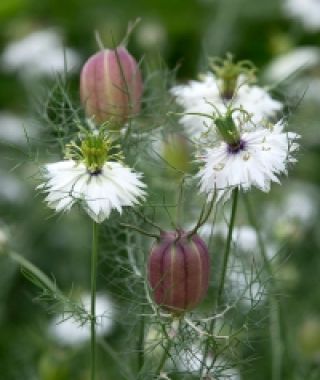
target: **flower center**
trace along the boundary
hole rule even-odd
[[[102,169],[98,169],[94,171],[90,171],[88,170],[90,175],[93,176],[97,176],[101,174],[102,174]]]
[[[231,146],[235,146],[239,144],[240,139],[240,135],[239,131],[234,122],[232,116],[232,111],[229,110],[225,115],[218,116],[215,120],[215,123],[218,130],[222,138],[227,144]]]
[[[235,155],[241,151],[243,151],[246,147],[246,143],[245,141],[240,139],[237,143],[229,144],[227,149],[229,154]]]
[[[83,161],[86,166],[88,170],[92,175],[96,175],[100,174],[103,166],[107,160],[111,142],[98,136],[89,136],[82,141],[80,147],[83,157]]]
[[[242,74],[248,82],[254,82],[256,69],[253,64],[249,61],[244,61],[234,62],[231,54],[227,54],[226,59],[215,58],[211,60],[210,65],[212,70],[217,77],[217,78],[221,80],[221,85],[220,92],[222,98],[229,101],[233,98],[237,89],[238,79]]]
[[[67,159],[71,159],[83,163],[86,167],[88,171],[92,176],[96,176],[102,173],[102,169],[105,163],[110,160],[122,160],[122,153],[114,150],[118,146],[113,146],[112,141],[103,131],[95,132],[89,131],[86,132],[84,137],[80,138],[80,141],[77,143],[73,141],[66,146],[65,157]]]

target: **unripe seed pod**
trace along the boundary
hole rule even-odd
[[[167,168],[168,174],[179,179],[183,172],[187,172],[190,168],[190,151],[187,138],[182,135],[183,134],[173,133],[168,136],[164,142],[163,147],[163,157],[169,165],[165,167]]]
[[[124,47],[118,47],[114,50],[106,50],[98,52],[87,60],[82,69],[80,77],[80,97],[86,113],[87,117],[94,117],[95,122],[100,124],[107,121],[111,121],[118,125],[122,126],[130,116],[139,113],[143,86],[141,75],[137,62],[135,60]]]
[[[159,305],[175,314],[180,314],[197,306],[206,294],[208,290],[210,265],[208,249],[204,241],[196,234],[191,235],[183,231],[171,231],[162,233],[160,237],[160,241],[156,242],[152,248],[149,258],[148,265],[148,277],[155,302]]]

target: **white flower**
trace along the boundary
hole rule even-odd
[[[304,192],[299,192],[297,191],[290,193],[286,199],[285,204],[283,217],[293,220],[297,220],[304,225],[308,224],[312,224],[316,216],[317,208],[317,203],[310,193],[307,192],[307,186]]]
[[[206,116],[190,115],[187,113],[200,113],[208,115],[212,115],[216,112],[213,104],[220,113],[224,113],[231,104],[233,108],[243,107],[248,113],[252,114],[252,120],[256,123],[261,122],[262,119],[274,116],[274,114],[282,109],[282,104],[278,101],[272,99],[265,89],[257,86],[244,83],[244,77],[239,77],[237,83],[235,94],[231,100],[224,99],[221,95],[221,82],[213,73],[208,73],[199,81],[192,81],[185,85],[180,85],[172,88],[171,92],[176,98],[177,103],[182,106],[186,114],[182,116],[180,120],[187,132],[192,137],[197,138],[213,124],[212,120]]]
[[[233,242],[237,248],[244,252],[250,252],[258,250],[258,239],[256,230],[252,227],[248,225],[245,225],[234,227],[232,237]],[[209,223],[205,223],[204,225],[200,227],[199,232],[202,237],[207,240],[212,236],[220,236],[224,239],[227,239],[228,231],[228,226],[224,223],[217,223],[213,225]]]
[[[243,257],[242,254],[247,254],[247,257],[251,258],[252,255],[258,259],[262,260],[260,249],[258,242],[258,236],[256,230],[252,227],[248,225],[244,225],[240,226],[235,226],[233,230],[232,238],[232,242],[235,248],[235,252],[239,252],[240,256]],[[216,223],[214,224],[206,223],[200,227],[199,232],[200,236],[207,242],[210,243],[210,238],[214,237],[219,237],[226,241],[228,234],[228,225],[224,223]],[[265,242],[265,250],[267,255],[270,260],[278,253],[279,248],[274,243],[269,241],[266,243],[265,237],[263,237]],[[189,226],[190,230],[194,225],[194,224]]]
[[[102,222],[109,217],[112,209],[116,209],[120,214],[123,206],[132,206],[138,203],[139,198],[143,198],[145,194],[144,190],[145,184],[140,181],[141,174],[135,172],[131,169],[118,162],[106,162],[98,172],[94,173],[90,173],[85,165],[72,160],[67,160],[45,165],[45,175],[46,182],[38,187],[48,193],[46,200],[49,206],[57,211],[68,211],[76,202],[80,202],[90,217],[98,223]]]
[[[30,120],[22,118],[8,111],[0,112],[0,141],[8,144],[21,145],[25,145],[28,141],[27,137],[35,137],[37,133],[36,129],[34,125]]]
[[[234,187],[238,187],[248,191],[253,185],[265,192],[269,192],[271,182],[275,182],[279,183],[278,175],[282,173],[286,173],[288,163],[297,161],[292,157],[291,153],[298,149],[298,144],[294,141],[299,137],[297,134],[283,131],[284,126],[282,120],[271,128],[259,127],[252,131],[248,131],[240,132],[240,141],[235,147],[223,141],[217,141],[216,145],[212,148],[207,148],[202,159],[204,165],[200,170],[197,176],[200,180],[200,191],[206,193],[211,196],[216,189],[220,198],[224,192],[226,197]]]
[[[28,196],[28,191],[25,182],[24,182],[16,176],[6,170],[0,169],[0,181],[1,185],[0,190],[0,202],[10,203],[16,206],[24,203]]]
[[[265,71],[265,75],[269,80],[276,81],[280,81],[285,79],[292,75],[297,74],[311,68],[317,67],[320,63],[320,49],[316,47],[312,46],[305,46],[303,47],[299,47],[289,52],[276,57],[272,61]]]
[[[78,345],[90,340],[90,323],[83,323],[74,316],[66,319],[66,315],[61,314],[56,316],[51,322],[49,328],[49,334],[54,340],[63,345]],[[97,294],[96,301],[96,313],[97,317],[96,322],[96,332],[97,336],[104,336],[110,334],[114,325],[115,311],[113,303],[109,296],[105,294]],[[90,312],[90,307],[91,299],[88,293],[81,298],[81,306],[88,312]]]
[[[287,12],[289,16],[293,17],[301,21],[304,26],[306,30],[312,31],[316,31],[320,29],[320,0],[286,0],[284,3],[284,8],[285,12]]]
[[[46,75],[52,75],[56,72],[64,72],[66,62],[69,69],[79,65],[79,56],[74,50],[64,47],[61,36],[54,30],[47,29],[36,31],[17,41],[9,44],[5,49],[1,58],[2,66],[8,71],[19,70],[23,76]]]
[[[290,185],[290,188],[283,188],[283,198],[280,203],[275,201],[269,205],[265,213],[266,225],[271,227],[270,232],[274,234],[279,239],[300,239],[304,237],[306,230],[314,225],[317,219],[319,200],[318,192],[317,188],[310,184],[298,182]]]

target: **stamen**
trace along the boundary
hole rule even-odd
[[[101,174],[102,174],[102,169],[100,168],[98,169],[97,169],[93,171],[88,170],[88,173],[92,176],[97,176]]]
[[[236,154],[242,151],[246,148],[246,142],[243,140],[239,140],[239,142],[234,144],[228,144],[228,148],[227,149],[229,154]]]

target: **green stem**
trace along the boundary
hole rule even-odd
[[[183,177],[180,184],[180,188],[177,197],[176,216],[176,224],[179,229],[181,226],[181,222],[183,218],[182,212],[183,210],[183,205],[184,187],[183,189],[184,183],[184,179]]]
[[[58,293],[63,297],[64,297],[53,281],[43,272],[37,267],[28,260],[19,254],[11,251],[7,253],[10,258],[17,263],[25,270],[29,272],[44,286],[54,294]]]
[[[277,288],[273,274],[273,269],[267,255],[262,237],[253,211],[247,195],[244,198],[248,216],[248,220],[255,230],[257,234],[258,241],[260,252],[264,262],[266,270],[270,279],[270,297],[269,301],[270,305],[270,314],[269,318],[270,324],[271,347],[272,365],[272,380],[281,380],[282,378],[282,339],[281,319],[282,319],[279,301],[275,295]]]
[[[222,297],[225,284],[225,280],[227,269],[229,257],[230,255],[232,238],[235,221],[236,213],[237,209],[238,201],[239,188],[238,187],[233,190],[233,200],[230,221],[228,231],[226,246],[223,261],[222,272],[218,289],[218,291],[215,303],[215,309],[217,312],[221,304]],[[205,346],[204,355],[200,371],[202,377],[209,350],[209,339],[207,339]],[[215,319],[212,319],[209,328],[210,333],[213,333],[214,328],[215,324]]]
[[[166,330],[165,326],[162,325],[163,332],[166,337],[167,343],[166,341],[166,346],[164,347],[164,351],[156,371],[156,375],[160,375],[162,370],[163,369],[168,358],[170,353],[171,348],[173,344],[174,336],[175,336],[179,333],[181,325],[181,318],[176,319],[175,317],[172,321],[170,329],[172,330],[176,330],[173,336],[169,336],[172,334],[170,333],[168,334]]]
[[[140,317],[140,328],[137,346],[138,358],[138,371],[139,371],[143,368],[144,364],[144,349],[145,329],[145,318],[143,315],[141,316]],[[142,308],[142,314],[144,313],[144,305]]]
[[[92,244],[91,267],[91,317],[90,321],[91,335],[91,380],[95,380],[96,376],[96,293],[97,271],[98,247],[98,224],[95,222],[93,222],[92,239]]]
[[[238,201],[238,197],[239,191],[238,187],[234,189],[233,195],[233,199],[231,215],[228,232],[226,246],[223,261],[222,273],[219,286],[217,295],[216,304],[217,308],[221,307],[220,306],[224,288],[228,262],[230,254],[230,250],[231,246],[233,230],[234,229],[235,219]]]
[[[163,368],[169,356],[170,350],[172,346],[172,340],[168,340],[166,347],[165,346],[164,351],[157,369],[156,372],[157,376],[158,374],[160,375]]]
[[[133,225],[124,223],[120,223],[121,226],[138,232],[143,235],[148,236],[153,238],[158,239],[160,235],[158,234],[156,234],[150,233],[140,228]]]

